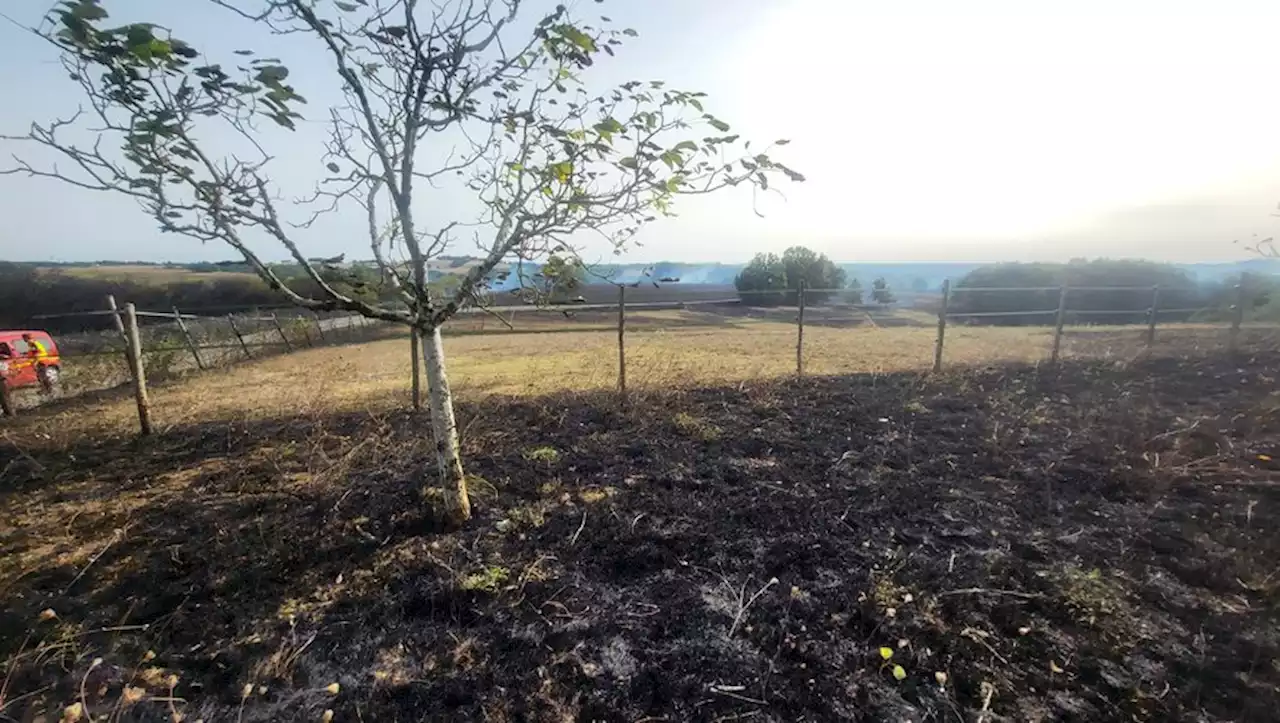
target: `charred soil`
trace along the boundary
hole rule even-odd
[[[484,401],[459,408],[476,517],[459,532],[433,531],[421,488],[431,465],[428,423],[408,413],[324,414],[170,429],[152,440],[101,439],[56,445],[9,436],[0,451],[0,596],[0,659],[9,661],[0,709],[11,720],[58,720],[64,706],[80,701],[100,719],[141,720],[318,720],[326,708],[340,721],[1089,720],[1273,720],[1280,703],[1280,465],[1279,355],[1254,358],[1071,365],[1056,374],[1029,368],[795,380],[635,397],[625,410],[609,395]]]

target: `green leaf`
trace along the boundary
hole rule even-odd
[[[635,157],[629,156],[619,160],[618,165],[624,168],[633,169],[633,170],[638,168],[638,163]]]
[[[589,53],[596,52],[598,49],[594,39],[578,28],[574,26],[565,24],[558,28],[561,35],[585,52]]]
[[[673,149],[675,151],[680,152],[678,151],[689,150],[696,151],[698,147],[696,143],[688,139],[677,144]]]
[[[351,3],[341,2],[335,0],[335,6],[341,10],[345,12],[354,12],[359,9],[359,6]]]
[[[107,11],[100,6],[97,0],[80,0],[80,2],[73,4],[68,3],[72,9],[70,11],[72,16],[78,19],[90,21],[99,20],[109,17]]]
[[[698,111],[703,113],[704,109],[702,103],[696,99],[688,99],[688,103]]]
[[[567,161],[563,161],[551,165],[550,170],[556,180],[562,183],[567,183],[573,171],[573,164]]]
[[[631,28],[626,28],[621,32],[625,35],[631,37],[638,37],[638,32]]]
[[[269,86],[275,86],[288,77],[289,71],[286,67],[279,65],[266,65],[259,68],[255,76],[255,80]]]
[[[779,146],[783,146],[787,145],[791,142],[790,141],[786,139],[780,139],[776,141],[775,140],[775,145]]]
[[[907,677],[907,673],[903,667],[899,665],[894,665],[892,671],[893,676],[896,680],[901,681]]]
[[[125,28],[127,42],[130,47],[146,45],[150,43],[154,38],[151,28],[145,24],[133,24]]]
[[[883,660],[888,660],[892,658],[894,654],[894,650],[889,647],[880,647],[879,652]]]
[[[293,130],[297,127],[296,126],[292,119],[288,115],[280,113],[272,114],[269,117],[279,125],[288,129]]]
[[[800,173],[789,168],[781,164],[776,164],[779,169],[791,180],[795,182],[804,182],[807,178]]]
[[[333,162],[326,163],[326,168],[331,172],[336,173],[340,172],[340,168],[337,164]]]
[[[708,115],[704,117],[712,127],[721,132],[726,132],[730,130],[730,125],[712,116]]]
[[[158,39],[154,39],[146,46],[151,57],[162,58],[168,57],[171,53],[172,48],[168,42]]]
[[[612,117],[608,117],[593,126],[593,128],[603,140],[610,140],[613,134],[621,132],[625,130],[625,126]]]

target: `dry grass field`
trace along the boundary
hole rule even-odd
[[[439,531],[421,491],[431,480],[430,427],[408,407],[407,339],[313,349],[163,382],[152,390],[156,435],[138,440],[127,389],[53,402],[0,426],[0,719],[58,721],[69,704],[100,721],[584,721],[1003,720],[1264,721],[1280,702],[1280,585],[1275,574],[1280,465],[1280,358],[1270,330],[1248,329],[1240,355],[1226,356],[1222,329],[1166,327],[1149,355],[1136,328],[1072,330],[1059,371],[1037,366],[1050,342],[1046,329],[955,327],[948,336],[946,373],[931,376],[934,329],[818,326],[806,329],[806,380],[794,380],[794,326],[748,318],[717,326],[638,330],[627,337],[632,405],[617,404],[615,335],[609,331],[451,336],[446,342],[476,515],[462,531]]]
[[[153,414],[161,425],[180,425],[218,419],[255,418],[321,410],[346,411],[403,408],[410,395],[409,340],[395,338],[363,344],[307,349],[204,374],[183,376],[152,387]],[[689,311],[649,311],[633,320],[625,342],[630,390],[658,390],[784,378],[795,374],[795,325],[747,319],[720,326],[678,326],[689,319]],[[574,330],[544,333],[510,333],[499,331],[446,338],[452,387],[462,397],[539,395],[616,389],[618,366],[616,331],[588,325]],[[923,371],[932,367],[936,330],[929,327],[834,327],[811,325],[805,331],[805,373],[812,376]],[[1040,362],[1048,358],[1053,330],[1045,328],[951,327],[947,336],[945,362],[948,367]],[[134,428],[133,399],[123,389],[49,405],[47,411],[19,423],[35,425],[43,433],[128,433]],[[1144,353],[1141,327],[1075,329],[1064,335],[1063,358],[1130,360]],[[1156,354],[1198,353],[1226,346],[1226,332],[1215,327],[1162,328]],[[82,371],[70,359],[65,379],[71,388],[92,386],[83,374],[119,373],[122,363],[113,357],[85,357]],[[1253,344],[1269,338],[1270,330],[1248,330]]]
[[[403,409],[410,395],[409,340],[395,338],[368,343],[302,350],[204,374],[183,376],[152,387],[153,416],[162,425],[174,426],[213,420],[269,417],[320,410],[345,411]],[[638,392],[785,378],[795,374],[795,324],[739,318],[717,326],[681,326],[697,321],[697,312],[666,310],[633,314],[626,339],[628,386]],[[495,395],[507,397],[616,389],[618,368],[617,332],[589,321],[574,330],[540,333],[489,332],[446,337],[446,349],[454,392],[464,399]],[[932,365],[936,332],[931,326],[810,326],[805,330],[804,359],[806,375],[883,374],[929,370]],[[1050,328],[958,326],[948,328],[944,365],[963,368],[1010,363],[1040,363],[1049,358],[1052,336]],[[136,425],[132,399],[123,389],[49,405],[47,411],[20,422],[20,426],[33,425],[41,434],[129,433]],[[1129,361],[1146,354],[1141,327],[1072,328],[1064,334],[1062,358]],[[1182,325],[1162,327],[1152,354],[1200,356],[1227,347],[1227,332],[1220,327]],[[111,357],[86,357],[83,374],[118,373],[123,364]],[[1245,329],[1244,342],[1256,346],[1280,345],[1280,335],[1272,328]],[[70,360],[66,374],[68,385],[90,387]],[[530,320],[557,323],[543,313]]]
[[[50,268],[46,270],[60,272],[69,276],[132,282],[160,286],[189,281],[212,281],[236,278],[258,281],[258,277],[254,274],[242,272],[195,272],[188,269],[176,267],[121,265],[101,265],[99,266],[67,267]]]

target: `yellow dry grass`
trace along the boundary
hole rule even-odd
[[[409,346],[407,338],[338,347],[311,349],[155,385],[151,393],[153,417],[161,427],[215,421],[404,407],[410,392]],[[445,338],[452,388],[461,398],[612,389],[617,385],[618,356],[616,331],[569,331],[537,334],[496,333]],[[633,331],[627,335],[628,384],[633,389],[719,384],[792,375],[796,368],[796,328],[790,324],[739,319],[725,326]],[[931,368],[936,330],[926,327],[809,327],[805,331],[805,372],[811,375],[893,372]],[[947,330],[946,366],[1042,361],[1050,354],[1051,328],[958,326]],[[69,434],[128,432],[136,427],[132,398],[117,393],[97,400],[71,401],[55,408],[27,413],[12,426],[10,434],[63,436]],[[1142,348],[1140,327],[1077,329],[1064,338],[1063,356],[1130,358]],[[1185,325],[1162,330],[1162,340],[1189,333],[1206,334],[1213,345],[1225,338],[1221,329],[1193,329]]]
[[[173,267],[118,264],[80,267],[50,267],[44,270],[50,272],[57,271],[69,276],[120,281],[129,281],[162,286],[174,283],[189,281],[216,281],[237,278],[259,280],[255,274],[244,272],[215,271],[211,272],[196,272],[185,268]]]

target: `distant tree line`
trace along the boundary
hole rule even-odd
[[[107,328],[111,323],[108,317],[75,317],[35,320],[36,315],[105,310],[107,295],[114,295],[120,303],[133,302],[140,310],[167,311],[176,306],[185,311],[215,313],[239,308],[280,305],[280,297],[255,275],[225,274],[203,278],[198,274],[174,279],[159,280],[140,273],[135,278],[104,276],[72,271],[77,267],[50,267],[0,261],[0,328],[38,327],[55,332],[68,332]],[[327,281],[354,295],[370,298],[389,296],[391,290],[372,269],[358,268],[326,268],[321,271]],[[299,272],[293,275],[282,273],[285,282],[300,292],[310,290],[314,283]]]
[[[848,278],[847,272],[824,255],[802,246],[792,246],[779,255],[771,253],[758,253],[734,280],[741,303],[755,306],[794,305],[798,303],[799,289],[804,285],[806,303],[824,303],[835,297],[847,304],[860,305],[864,304],[864,288],[857,278]],[[874,279],[870,290],[871,302],[882,305],[896,303],[896,298],[884,277]]]
[[[846,273],[826,256],[802,246],[792,246],[779,255],[771,253],[758,253],[733,281],[743,303],[762,306],[777,305],[795,305],[798,301],[798,292],[802,284],[806,287],[806,300],[812,302],[824,301],[836,291],[846,289]],[[862,295],[859,287],[856,294]]]
[[[1194,311],[1211,303],[1212,290],[1197,283],[1185,272],[1169,264],[1137,260],[1074,260],[1068,263],[1003,263],[982,267],[969,273],[953,286],[950,310],[956,313],[1039,312],[1000,317],[974,318],[973,322],[1003,325],[1052,324],[1054,311],[1059,303],[1059,287],[1069,287],[1067,308],[1072,311],[1070,322],[1077,323],[1127,324],[1145,322],[1153,297],[1153,287],[1160,286],[1159,307],[1167,311],[1160,314],[1160,321],[1186,320],[1194,316]],[[967,289],[1015,289],[984,291]]]
[[[1280,277],[1258,274],[1249,274],[1244,280],[1244,312],[1242,316],[1244,321],[1280,321]],[[1234,306],[1241,297],[1236,285],[1241,283],[1241,276],[1236,276],[1215,284],[1205,285],[1206,309],[1193,317],[1194,321],[1218,322],[1227,321],[1234,317]]]

